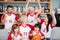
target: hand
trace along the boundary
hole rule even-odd
[[[40,0],[36,0],[38,1],[39,4],[40,2]]]
[[[5,12],[4,16],[5,14],[5,18],[8,16]]]
[[[55,11],[53,11],[52,10],[51,15],[54,15],[55,13]]]
[[[31,0],[27,0],[28,3],[32,1]]]

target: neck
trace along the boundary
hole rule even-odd
[[[40,32],[36,30],[34,31],[38,34]]]
[[[10,15],[12,14],[8,12],[7,14]]]
[[[16,35],[19,33],[15,32],[15,36]]]
[[[25,28],[26,24],[26,23],[22,23],[22,24]]]
[[[38,33],[40,31],[35,31]]]
[[[48,23],[49,22],[45,22],[46,26]]]

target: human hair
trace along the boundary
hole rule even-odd
[[[27,16],[25,15],[21,15],[20,20],[21,24],[23,22],[26,17],[27,19]]]
[[[9,5],[8,4],[7,9],[9,8],[13,8],[13,6]]]
[[[41,26],[39,22],[38,23],[33,26],[40,28],[39,29],[40,31],[41,27]]]
[[[14,29],[18,28],[19,29],[18,25],[16,24],[15,23],[12,27],[11,31],[14,35],[15,33]],[[19,34],[19,31],[18,32]]]
[[[49,25],[52,21],[52,16],[49,14],[45,14],[47,15],[48,23],[46,27],[48,33],[49,30],[49,26],[48,28]]]

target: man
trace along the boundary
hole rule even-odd
[[[18,21],[18,17],[13,11],[13,7],[10,5],[8,5],[6,10],[8,10],[2,15],[1,20],[1,22],[4,23],[5,29],[9,29],[10,32],[12,25]]]

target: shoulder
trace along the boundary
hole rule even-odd
[[[43,18],[42,20],[41,18],[39,23],[42,24],[44,22]]]
[[[50,23],[50,24],[51,29],[52,28],[54,28],[53,24],[52,26],[53,22]]]
[[[26,16],[30,15],[29,11],[26,15]]]
[[[18,26],[22,26],[22,24],[18,24]]]
[[[30,30],[34,30],[34,26],[29,24],[26,25],[28,26],[32,29]]]

